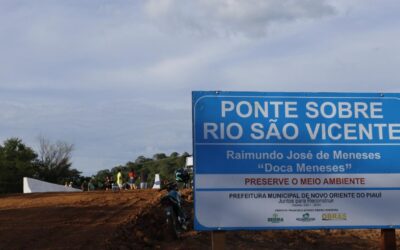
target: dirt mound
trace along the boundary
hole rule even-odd
[[[164,212],[160,202],[161,197],[167,193],[165,191],[142,190],[120,192],[55,193],[5,196],[0,196],[0,249],[183,249],[211,249],[211,232],[197,232],[191,229],[181,235],[180,239],[176,240],[171,238],[165,223]],[[284,231],[238,231],[226,232],[227,249],[379,249],[380,230],[310,230],[306,231],[292,230]],[[193,197],[190,190],[183,190],[182,194],[185,201],[185,210],[193,216]],[[398,233],[397,238],[400,247],[400,237]]]
[[[20,195],[6,196],[0,197],[0,249],[95,249],[104,249],[110,242],[114,234],[125,222],[130,220],[142,211],[156,195],[158,192],[151,190],[135,190],[127,192],[96,192],[74,193],[55,193]]]
[[[111,249],[117,244],[124,249],[206,249],[210,248],[210,233],[202,233],[193,231],[193,223],[189,223],[189,230],[181,235],[179,239],[174,239],[170,232],[167,229],[166,220],[163,208],[160,202],[161,198],[168,193],[165,191],[161,191],[149,204],[141,213],[137,215],[130,221],[120,227],[112,240],[112,244],[107,246]],[[191,190],[183,190],[181,193],[184,201],[183,207],[190,215],[193,219],[193,198]]]
[[[279,231],[230,231],[226,232],[227,249],[379,249],[380,237],[380,230],[309,230],[305,231],[299,230],[283,230]],[[118,230],[118,234],[112,239],[113,245],[117,244],[124,249],[211,249],[211,232],[197,232],[193,230],[191,225],[190,230],[181,235],[180,239],[176,240],[172,239],[166,229],[165,218],[163,213],[163,209],[160,204],[160,198],[167,193],[165,191],[159,193],[149,206],[129,222],[121,226]],[[193,202],[191,190],[182,190],[182,196],[185,201],[184,206],[187,212],[190,212],[193,219]],[[400,244],[400,236],[398,233],[397,237],[398,245]]]

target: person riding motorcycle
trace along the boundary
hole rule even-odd
[[[189,174],[187,170],[182,168],[180,168],[175,171],[175,179],[177,183],[182,183],[185,188],[188,188],[189,186],[190,175]]]
[[[183,201],[180,194],[176,183],[168,183],[165,187],[168,192],[168,194],[167,195],[163,197],[161,202],[165,205],[168,206],[172,205],[172,208],[174,213],[177,217],[177,222],[178,220],[179,224],[183,230],[187,230],[187,225],[188,217],[182,206]]]

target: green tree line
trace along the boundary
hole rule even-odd
[[[60,141],[53,143],[43,137],[39,139],[40,145],[37,153],[30,147],[24,144],[20,138],[11,138],[4,141],[0,146],[0,194],[9,193],[21,193],[23,188],[23,177],[29,177],[53,183],[62,184],[66,182],[73,182],[73,186],[79,188],[84,181],[91,182],[99,189],[103,187],[106,176],[113,176],[115,179],[118,169],[122,171],[124,181],[128,182],[128,171],[134,171],[139,178],[142,172],[148,176],[147,182],[151,185],[154,181],[155,174],[159,174],[162,181],[173,181],[175,178],[175,171],[185,166],[186,158],[190,155],[186,153],[181,154],[174,152],[167,156],[164,152],[155,154],[150,158],[143,156],[139,156],[135,161],[130,161],[123,165],[116,166],[110,169],[99,170],[96,175],[89,177],[81,176],[81,172],[76,169],[72,168],[71,157],[71,153],[73,149],[73,145]]]
[[[97,174],[91,179],[97,187],[101,187],[105,180],[106,176],[111,176],[116,177],[118,170],[121,170],[123,178],[126,183],[128,180],[128,172],[133,170],[138,178],[142,173],[146,173],[148,177],[147,183],[151,184],[154,182],[155,174],[159,174],[162,181],[174,181],[175,177],[175,172],[176,170],[185,166],[186,158],[190,155],[186,152],[180,155],[178,152],[173,152],[168,156],[164,153],[160,153],[154,154],[152,158],[148,158],[144,156],[140,156],[134,161],[130,161],[123,165],[116,166],[111,169],[112,170],[106,169],[97,172]],[[137,184],[139,184],[139,178],[137,179]]]
[[[0,145],[0,193],[21,193],[23,188],[23,177],[30,177],[49,182],[62,184],[68,180],[77,180],[81,178],[80,173],[78,170],[71,168],[71,153],[74,146],[64,142],[52,143],[43,138],[40,138],[40,148],[39,153],[35,152],[31,147],[27,146],[18,138],[11,138],[4,141],[2,145]]]

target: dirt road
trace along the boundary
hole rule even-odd
[[[0,249],[166,249],[210,249],[210,232],[198,232],[191,230],[183,234],[180,240],[167,241],[163,211],[158,201],[165,191],[143,190],[132,190],[134,191],[115,192],[56,193],[0,196]],[[379,249],[379,230],[331,230],[293,231],[286,231],[227,232],[227,249],[375,249]],[[188,189],[182,193],[186,201],[186,210],[193,212],[192,194]],[[400,247],[400,236],[397,232],[397,243]]]
[[[151,190],[132,190],[134,191],[116,193],[106,192],[64,193],[55,193],[20,195],[4,197],[0,197],[0,249],[19,249],[23,248],[36,249],[68,249],[72,248],[101,249],[113,246],[110,241],[119,227],[139,214],[160,194]]]

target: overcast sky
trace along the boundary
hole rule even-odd
[[[57,0],[0,0],[0,141],[17,136],[37,151],[39,135],[54,140],[63,140],[75,145],[73,156],[74,167],[89,176],[97,171],[135,160],[139,155],[151,156],[159,152],[192,152],[191,111],[191,90],[282,91],[400,92],[400,1],[396,0],[202,0],[195,1],[179,0]]]

